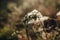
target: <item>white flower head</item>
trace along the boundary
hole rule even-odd
[[[33,18],[32,20],[29,21],[28,24],[34,23],[35,22]]]
[[[60,11],[55,15],[58,16],[60,15]]]
[[[33,14],[36,14],[38,12],[35,8],[33,11],[28,13],[27,15],[29,16]]]
[[[46,16],[40,18],[41,21],[48,20],[50,18]]]

